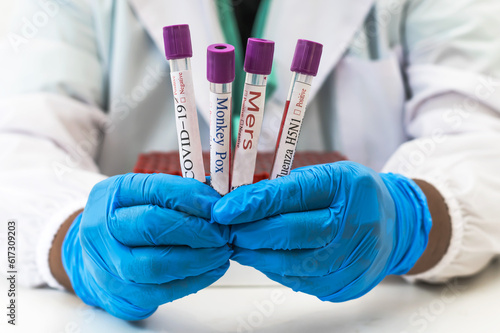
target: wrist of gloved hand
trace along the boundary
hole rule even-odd
[[[85,303],[92,306],[101,306],[97,304],[95,295],[92,294],[92,290],[87,290],[89,289],[80,287],[89,283],[83,280],[88,276],[80,274],[80,271],[74,268],[80,266],[83,261],[82,254],[82,249],[79,235],[82,213],[80,213],[73,221],[67,232],[62,245],[62,260],[63,266],[73,287],[73,290],[78,297]]]
[[[394,200],[396,212],[395,236],[404,246],[397,247],[394,251],[391,264],[387,274],[401,275],[406,273],[413,267],[424,251],[428,242],[428,238],[432,225],[432,219],[429,211],[426,197],[420,188],[413,180],[398,174],[386,173],[388,174],[379,174]]]

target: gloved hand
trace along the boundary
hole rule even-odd
[[[196,180],[161,174],[127,174],[110,178],[99,183],[92,190],[83,213],[77,217],[68,231],[63,244],[62,261],[76,294],[87,304],[100,307],[117,317],[129,320],[143,319],[151,315],[159,305],[169,302],[207,287],[221,277],[229,267],[230,249],[228,245],[228,227],[210,223],[212,205],[221,197],[212,188]]]
[[[212,217],[216,222],[231,225],[230,241],[233,245],[233,259],[242,264],[255,267],[270,278],[295,290],[316,296],[322,300],[340,302],[360,297],[369,291],[389,274],[403,274],[410,270],[425,249],[431,225],[431,218],[424,195],[414,182],[402,176],[393,174],[378,174],[368,168],[354,162],[339,162],[296,169],[288,176],[241,187],[226,195],[213,206]]]

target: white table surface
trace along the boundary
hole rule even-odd
[[[17,322],[16,328],[6,324],[6,296],[7,284],[4,278],[0,283],[2,306],[0,332],[48,332],[52,333],[75,332],[109,333],[165,332],[385,332],[409,333],[418,332],[500,332],[500,262],[494,262],[487,270],[472,278],[461,279],[447,286],[413,285],[407,283],[398,277],[389,277],[371,292],[360,299],[340,304],[322,302],[313,297],[293,291],[270,282],[260,275],[252,275],[258,280],[255,286],[237,286],[226,279],[236,277],[230,274],[221,283],[169,304],[164,305],[151,317],[143,321],[133,323],[120,320],[100,310],[86,306],[79,299],[68,293],[45,289],[33,289],[19,288]]]

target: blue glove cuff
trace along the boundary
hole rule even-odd
[[[394,200],[396,208],[395,238],[396,237],[398,246],[394,249],[391,263],[388,267],[388,274],[402,275],[406,273],[413,267],[424,251],[428,242],[428,238],[432,225],[432,220],[427,203],[427,199],[418,185],[410,179],[401,175],[389,173],[380,175]]]
[[[79,236],[79,230],[83,212],[82,214],[81,212],[75,219],[66,234],[62,247],[62,260],[63,266],[70,280],[75,293],[82,301],[88,305],[94,306],[98,305],[91,301],[92,299],[82,287],[84,284],[82,280],[83,277],[78,268],[81,267],[82,257],[82,249]]]

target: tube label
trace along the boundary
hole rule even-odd
[[[185,70],[186,71],[171,72],[171,76],[175,107],[176,124],[181,168],[183,177],[188,178],[193,178],[205,183],[206,181],[202,154],[202,150],[195,99],[194,90],[191,71]]]
[[[305,112],[310,88],[310,85],[300,82],[295,82],[290,100],[286,103],[281,126],[277,141],[277,143],[270,180],[280,177],[285,176],[290,174],[297,143]]]
[[[211,185],[220,195],[226,195],[230,190],[231,144],[231,93],[222,93],[218,94],[210,92],[210,163]]]
[[[235,150],[235,154],[233,163],[232,180],[231,185],[233,189],[243,185],[252,184],[254,175],[257,154],[258,142],[260,136],[265,102],[265,97],[266,85],[257,85],[245,84],[244,88],[241,113],[238,136]]]

